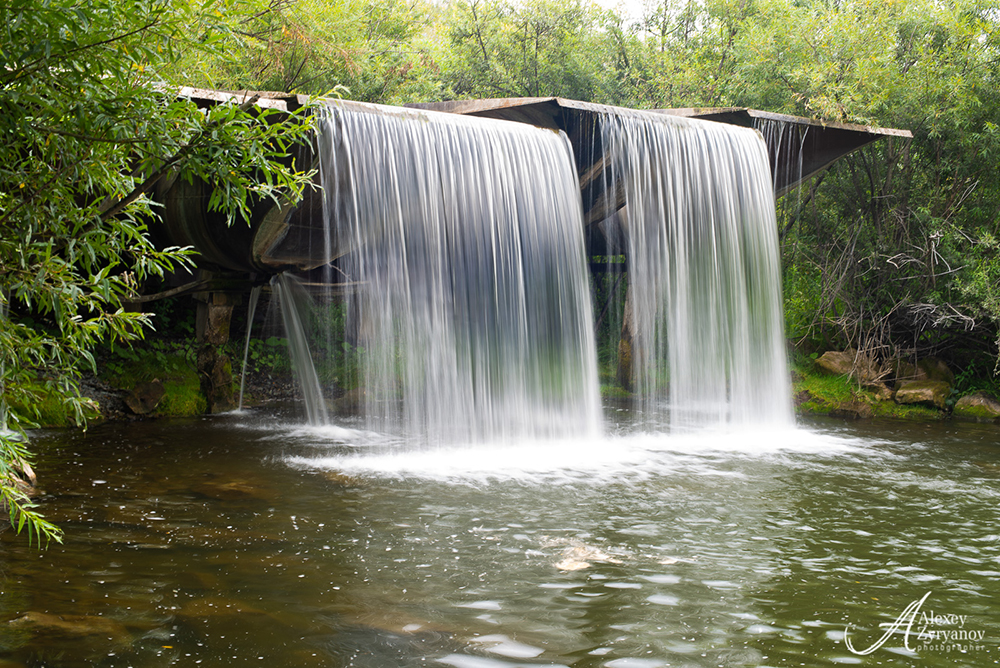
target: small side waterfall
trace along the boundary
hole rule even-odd
[[[272,289],[280,308],[288,342],[289,353],[295,377],[300,387],[308,421],[312,425],[323,426],[329,423],[328,413],[322,389],[309,346],[307,325],[312,300],[294,277],[286,273],[273,276],[271,283]]]
[[[563,134],[524,125],[463,116],[358,105],[331,105],[324,110],[319,133],[325,214],[330,235],[344,254],[338,267],[357,288],[348,298],[349,330],[355,332],[362,350],[366,413],[371,428],[401,432],[419,442],[477,442],[599,433],[601,414],[578,185],[568,140]]]
[[[717,424],[790,423],[792,416],[783,333],[781,282],[774,203],[767,150],[759,134],[753,130],[657,114],[637,112],[605,115],[600,125],[601,139],[612,168],[606,172],[605,192],[624,192],[629,289],[626,311],[633,382],[646,417],[668,416],[672,430]]]
[[[249,296],[247,316],[247,321],[240,381],[239,399],[237,410],[242,410],[243,404],[247,365],[254,318],[262,287],[258,285],[252,288]]]

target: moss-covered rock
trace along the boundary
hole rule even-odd
[[[164,385],[165,393],[153,414],[154,417],[184,417],[205,414],[208,410],[207,402],[201,391],[199,380],[193,371],[189,374],[165,380]]]
[[[936,357],[928,357],[919,360],[916,364],[904,359],[894,359],[889,363],[895,380],[894,389],[898,390],[905,381],[937,381],[944,382],[950,385],[955,382],[955,376],[946,363]]]
[[[853,419],[869,418],[874,416],[872,405],[861,397],[856,396],[849,399],[835,400],[821,394],[814,394],[808,390],[800,390],[795,396],[794,402],[797,412],[804,414],[816,414]]]
[[[119,351],[116,355],[105,360],[100,367],[99,379],[113,387],[130,393],[158,379],[163,391],[162,396],[150,406],[142,406],[149,409],[146,413],[137,413],[133,407],[132,412],[153,417],[184,417],[207,413],[207,404],[195,366],[192,354],[185,350],[179,349],[139,349]]]
[[[792,376],[797,379],[793,384],[795,395],[794,402],[796,411],[802,414],[815,414],[854,418],[872,417],[871,404],[873,400],[865,395],[847,375],[832,375],[811,373],[800,368]]]
[[[946,402],[951,392],[951,385],[945,381],[935,380],[926,380],[922,381],[902,381],[895,393],[894,399],[897,404],[916,404],[935,407],[942,410],[946,409]]]
[[[923,381],[929,379],[925,371],[918,366],[905,359],[895,359],[890,362],[890,365],[894,379],[894,389],[898,389],[900,384],[904,381]]]
[[[154,379],[150,381],[138,383],[134,389],[126,396],[124,400],[129,409],[134,413],[138,415],[146,415],[151,413],[155,410],[165,393],[165,389],[162,382],[158,379]]]
[[[955,376],[945,362],[935,357],[922,358],[918,363],[919,369],[923,371],[928,380],[944,382],[950,385],[955,382]]]
[[[985,392],[977,392],[962,397],[954,404],[953,415],[957,418],[981,422],[993,422],[1000,421],[1000,402]]]

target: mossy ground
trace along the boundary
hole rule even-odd
[[[31,396],[23,401],[11,400],[11,406],[18,414],[30,417],[37,427],[46,428],[68,427],[77,426],[82,423],[89,423],[100,419],[100,413],[96,405],[86,401],[80,405],[82,412],[79,420],[72,403],[63,399],[63,395],[48,386],[43,381],[39,381],[26,389]]]
[[[120,390],[131,391],[140,383],[158,379],[163,383],[165,393],[152,415],[154,417],[179,417],[203,414],[207,409],[207,403],[201,389],[192,346],[179,344],[173,345],[165,344],[153,347],[117,350],[108,354],[99,368],[99,379]]]
[[[602,383],[600,386],[601,397],[605,399],[627,399],[633,397],[632,393],[616,384],[606,384]]]
[[[122,391],[132,391],[139,383],[157,378],[163,383],[166,393],[152,416],[175,417],[203,414],[206,409],[195,364],[195,343],[190,339],[147,342],[140,346],[104,352],[99,363],[99,380]],[[890,400],[879,400],[873,393],[861,388],[848,377],[825,375],[816,368],[812,359],[802,354],[792,353],[791,368],[796,412],[803,414],[828,415],[854,418],[865,417],[893,418],[920,421],[936,421],[948,416],[945,412],[929,407],[897,404]],[[280,373],[282,377],[291,375],[283,340],[272,337],[266,340],[253,340],[250,352],[250,372]],[[598,357],[601,398],[612,401],[632,398],[633,394],[621,386],[617,377],[617,357],[610,347]],[[40,391],[37,406],[40,426],[68,426],[73,424],[72,416],[53,393]],[[235,349],[225,351],[235,354]]]
[[[632,393],[623,387],[619,381],[617,371],[618,361],[617,354],[608,350],[601,349],[598,359],[598,378],[600,386],[600,394],[603,399],[628,399],[633,397]]]
[[[827,415],[858,418],[872,417],[902,419],[918,421],[935,421],[945,418],[945,413],[937,409],[914,405],[902,405],[890,400],[880,400],[871,392],[861,388],[849,376],[831,376],[818,371],[810,359],[792,361],[793,394],[797,413],[807,415]]]
[[[871,417],[923,421],[936,421],[947,417],[945,413],[937,409],[923,406],[898,404],[891,400],[879,400],[874,393],[861,388],[849,377],[824,374],[817,369],[811,359],[797,355],[791,364],[793,394],[796,413],[804,415],[824,415],[851,418],[866,418]],[[599,370],[601,397],[608,400],[633,398],[633,394],[619,385],[612,364],[603,364]]]
[[[996,418],[986,408],[974,406],[964,407],[960,412],[956,409],[955,415],[962,418],[972,420],[983,422],[993,422]]]

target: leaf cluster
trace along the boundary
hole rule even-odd
[[[258,111],[250,104],[222,104],[206,109],[183,97],[167,78],[183,52],[214,50],[228,27],[222,20],[227,4],[181,0],[61,0],[13,0],[0,6],[0,305],[0,403],[11,407],[4,427],[20,432],[32,426],[30,389],[40,383],[61,395],[82,424],[89,407],[77,390],[81,372],[94,369],[94,347],[102,343],[138,340],[151,325],[148,316],[123,307],[147,282],[192,263],[192,249],[154,247],[147,230],[160,212],[151,195],[167,179],[205,180],[214,188],[210,208],[226,213],[231,223],[246,218],[255,199],[298,196],[309,178],[294,162],[290,149],[309,129],[303,120],[281,118],[275,110]],[[8,469],[0,470],[0,488],[15,527],[56,535],[14,490]],[[0,455],[7,468],[27,456],[27,446],[8,446]]]

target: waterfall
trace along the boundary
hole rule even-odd
[[[601,414],[579,188],[567,136],[525,125],[471,117],[336,102],[325,108],[318,123],[327,238],[338,246],[338,269],[355,288],[347,297],[348,330],[355,333],[361,354],[365,409],[370,428],[400,432],[422,443],[471,442],[591,435],[601,431]]]
[[[605,173],[605,193],[623,192],[625,236],[629,283],[625,319],[631,330],[622,336],[643,415],[652,420],[667,417],[672,430],[716,424],[791,423],[792,416],[783,333],[782,300],[774,199],[766,147],[760,135],[754,130],[657,114],[625,111],[601,117],[600,138],[611,167]]]
[[[335,259],[320,282],[339,292],[317,296],[316,305],[343,302],[335,319],[347,319],[342,336],[327,335],[326,355],[338,355],[343,337],[356,349],[361,384],[350,400],[361,402],[368,429],[401,435],[407,443],[465,443],[593,435],[601,431],[601,415],[579,178],[567,135],[522,124],[458,115],[338,102],[323,107],[317,121],[325,246],[315,256]],[[601,203],[587,217],[600,216],[610,251],[627,256],[627,292],[620,359],[644,419],[676,430],[713,425],[790,424],[792,419],[783,333],[782,302],[774,197],[767,149],[759,131],[661,114],[620,110],[599,114],[589,149],[596,162],[579,166],[590,182],[600,181]],[[311,423],[326,423],[326,407],[305,339],[291,344]],[[278,287],[290,337],[299,315],[290,278],[283,278]]]
[[[237,410],[242,410],[243,404],[246,374],[253,323],[260,294],[262,289],[262,285],[257,285],[252,288],[249,296],[243,356],[241,371],[239,397]]]
[[[285,329],[293,371],[301,392],[309,424],[320,426],[329,424],[328,413],[321,385],[310,350],[308,324],[312,302],[309,295],[294,277],[285,272],[272,277],[271,284],[273,293],[277,299]]]

